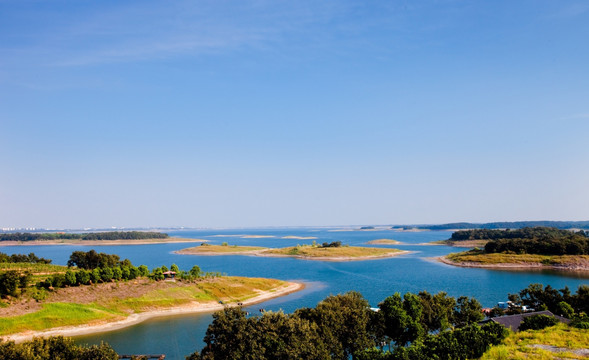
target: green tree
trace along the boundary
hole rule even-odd
[[[190,270],[189,272],[190,276],[197,278],[200,277],[201,273],[201,270],[199,266],[198,265],[194,265]]]
[[[328,297],[318,304],[312,316],[318,325],[321,336],[324,340],[332,358],[337,359],[346,359],[362,351],[367,348],[375,345],[372,338],[369,333],[370,323],[370,308],[366,299],[364,299],[360,293],[352,291],[347,293]]]
[[[9,295],[10,296],[16,297],[20,295],[20,287],[19,289],[20,281],[20,274],[14,270],[10,270],[0,274],[0,295],[3,296]]]
[[[103,268],[100,268],[100,279],[104,282],[108,282],[112,280],[113,278],[113,271],[111,268],[107,267]]]
[[[570,306],[567,302],[561,301],[557,306],[557,314],[569,319],[572,319],[574,316],[574,310],[571,305]]]
[[[83,269],[79,269],[81,270],[76,271],[75,276],[76,274],[76,283],[84,285],[90,284],[89,283],[91,279],[91,276],[89,271]]]
[[[74,286],[77,285],[77,281],[75,272],[70,269],[68,269],[65,274],[65,280],[66,284],[70,286]]]
[[[482,305],[474,298],[469,298],[465,296],[462,296],[457,299],[457,305],[454,312],[454,324],[458,327],[462,327],[474,323],[481,321],[484,317],[484,314],[482,312]]]
[[[140,265],[138,268],[140,276],[145,277],[147,277],[149,274],[149,270],[147,266],[145,265]]]
[[[113,275],[112,278],[117,281],[121,280],[122,278],[122,271],[120,267],[116,267],[112,268],[112,270]]]
[[[421,301],[422,307],[423,309],[421,322],[426,332],[442,331],[450,328],[453,321],[453,312],[456,305],[456,300],[452,297],[448,297],[446,292],[439,292],[433,296],[426,291],[421,291],[418,295]]]
[[[170,268],[170,270],[174,272],[179,273],[180,270],[179,269],[177,265],[176,264],[172,264]]]

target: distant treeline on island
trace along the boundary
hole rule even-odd
[[[168,234],[157,232],[129,231],[123,232],[115,231],[113,232],[76,233],[12,233],[0,234],[0,241],[37,241],[60,240],[128,240],[151,239],[159,239],[168,238]]]
[[[522,229],[504,230],[483,229],[463,230],[454,232],[451,237],[450,241],[489,240],[483,249],[487,253],[497,253],[510,252],[518,254],[566,255],[589,255],[589,233],[582,230],[577,232],[546,227],[527,227]]]
[[[559,229],[584,229],[589,230],[589,221],[518,221],[516,222],[501,222],[479,223],[460,222],[435,225],[426,225],[410,226],[410,228],[433,230],[474,229],[519,229],[527,227],[551,227]],[[395,226],[392,228],[406,228],[409,226]]]

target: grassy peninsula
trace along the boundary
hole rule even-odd
[[[589,271],[589,238],[583,230],[576,232],[551,228],[525,228],[516,230],[472,230],[455,232],[451,238],[458,242],[475,240],[486,242],[483,249],[476,248],[465,252],[450,254],[440,259],[444,262],[453,265],[472,267],[525,268],[550,268],[562,270]]]
[[[150,270],[144,265],[135,268],[127,258],[121,261],[117,255],[109,255],[92,250],[88,252],[76,251],[70,256],[69,267],[42,262],[51,260],[37,258],[32,253],[28,258],[38,262],[11,262],[11,260],[23,260],[26,256],[10,257],[0,253],[0,258],[7,261],[0,264],[0,336],[22,341],[32,337],[61,334],[72,335],[102,331],[131,325],[151,317],[192,312],[213,311],[239,303],[250,304],[298,290],[302,285],[273,279],[224,276],[218,273],[204,273],[197,265],[188,271],[183,271],[173,264],[169,269],[164,266]]]

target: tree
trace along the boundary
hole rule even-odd
[[[460,296],[457,301],[457,305],[454,312],[454,324],[458,327],[462,327],[480,321],[484,318],[482,311],[482,305],[474,298],[469,298],[465,296]]]
[[[366,299],[364,299],[360,293],[352,291],[347,293],[328,297],[319,303],[313,311],[308,311],[306,315],[309,316],[311,321],[315,321],[319,329],[320,335],[323,339],[332,358],[337,359],[349,359],[349,357],[367,348],[375,345],[369,333],[370,311],[369,305]],[[305,312],[299,312],[298,316],[302,317],[305,316]]]
[[[197,278],[200,276],[201,272],[200,266],[194,265],[189,272],[190,276]]]
[[[250,341],[250,333],[248,323],[245,312],[239,308],[225,308],[224,310],[214,313],[212,322],[207,329],[204,339],[206,346],[202,349],[201,356],[202,359],[233,359],[257,358],[252,356],[246,357],[249,351]]]
[[[385,331],[385,335],[395,342],[396,346],[404,346],[420,337],[424,334],[424,329],[421,323],[423,312],[423,307],[421,299],[417,295],[410,293],[406,293],[402,299],[400,293],[396,293],[386,298],[383,302],[379,304],[380,311],[383,317]]]
[[[16,297],[20,295],[20,274],[14,270],[10,270],[0,274],[0,296],[7,296],[5,295]]]
[[[149,270],[147,266],[145,265],[141,265],[138,267],[139,273],[139,275],[143,277],[147,277],[149,274]]]
[[[448,297],[446,292],[440,292],[433,296],[426,291],[421,291],[418,295],[421,301],[422,307],[423,309],[421,322],[426,332],[442,331],[450,328],[453,321],[453,312],[456,305],[456,300],[452,297]]]
[[[107,267],[103,268],[100,268],[100,279],[104,282],[108,282],[112,280],[113,278],[113,272],[111,268]]]
[[[89,284],[89,283],[91,279],[91,274],[89,271],[82,269],[80,269],[75,273],[76,277],[76,282],[79,284],[85,285]]]
[[[74,286],[78,283],[76,278],[76,274],[70,269],[68,269],[65,274],[65,280],[66,284],[70,286]]]
[[[572,319],[574,315],[574,310],[571,305],[563,301],[557,305],[557,314],[569,319]]]
[[[170,268],[171,271],[178,273],[180,271],[177,265],[176,264],[172,264]]]

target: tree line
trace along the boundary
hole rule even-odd
[[[33,253],[29,253],[28,255],[22,254],[16,254],[8,255],[4,253],[0,252],[0,263],[31,263],[50,264],[53,260],[38,257]]]
[[[371,309],[367,300],[358,292],[353,292],[327,297],[314,308],[302,308],[289,315],[281,312],[269,312],[257,317],[249,317],[241,308],[227,308],[213,315],[213,321],[207,330],[204,340],[206,346],[199,352],[192,353],[187,359],[294,359],[376,359],[406,360],[413,359],[463,359],[480,357],[493,344],[498,344],[507,334],[506,328],[496,323],[490,323],[480,326],[476,323],[483,319],[482,308],[477,299],[465,297],[453,298],[443,292],[433,295],[423,290],[420,294],[407,293],[403,295],[396,293],[388,297],[378,305],[377,312]]]
[[[164,280],[165,274],[169,269],[165,266],[157,267],[150,270],[146,265],[134,266],[129,259],[121,260],[119,256],[115,254],[98,253],[94,249],[87,252],[81,251],[74,251],[67,262],[68,268],[64,273],[55,273],[40,281],[33,284],[32,297],[36,300],[43,300],[48,296],[47,291],[70,286],[90,285],[100,283],[131,280],[141,277],[147,277],[156,281]],[[9,270],[0,273],[0,297],[19,297],[23,291],[30,287],[33,277],[30,271]],[[194,281],[199,279],[222,276],[218,273],[202,272],[199,266],[195,265],[188,271],[181,270],[173,263],[170,270],[174,272],[174,278],[184,281]],[[41,260],[32,253],[28,255],[11,255],[16,259],[29,259],[23,262],[41,262]]]
[[[138,231],[114,231],[112,232],[75,233],[6,233],[0,234],[0,241],[19,241],[23,242],[30,241],[57,240],[129,240],[152,239],[161,239],[170,237],[167,233]]]
[[[500,230],[478,229],[457,231],[452,234],[450,240],[454,241],[477,240],[489,240],[485,245],[484,249],[485,253],[499,253],[508,252],[520,254],[563,255],[585,255],[589,254],[589,233],[582,230],[576,232],[544,227],[536,227],[532,228],[527,228],[511,230]]]
[[[460,222],[458,223],[450,223],[435,225],[428,225],[416,226],[414,227],[420,229],[435,230],[471,229],[518,229],[526,227],[551,227],[561,229],[571,229],[573,228],[589,230],[589,221],[517,221],[515,222],[501,222],[479,223]],[[404,226],[394,226],[393,229],[406,227]]]

